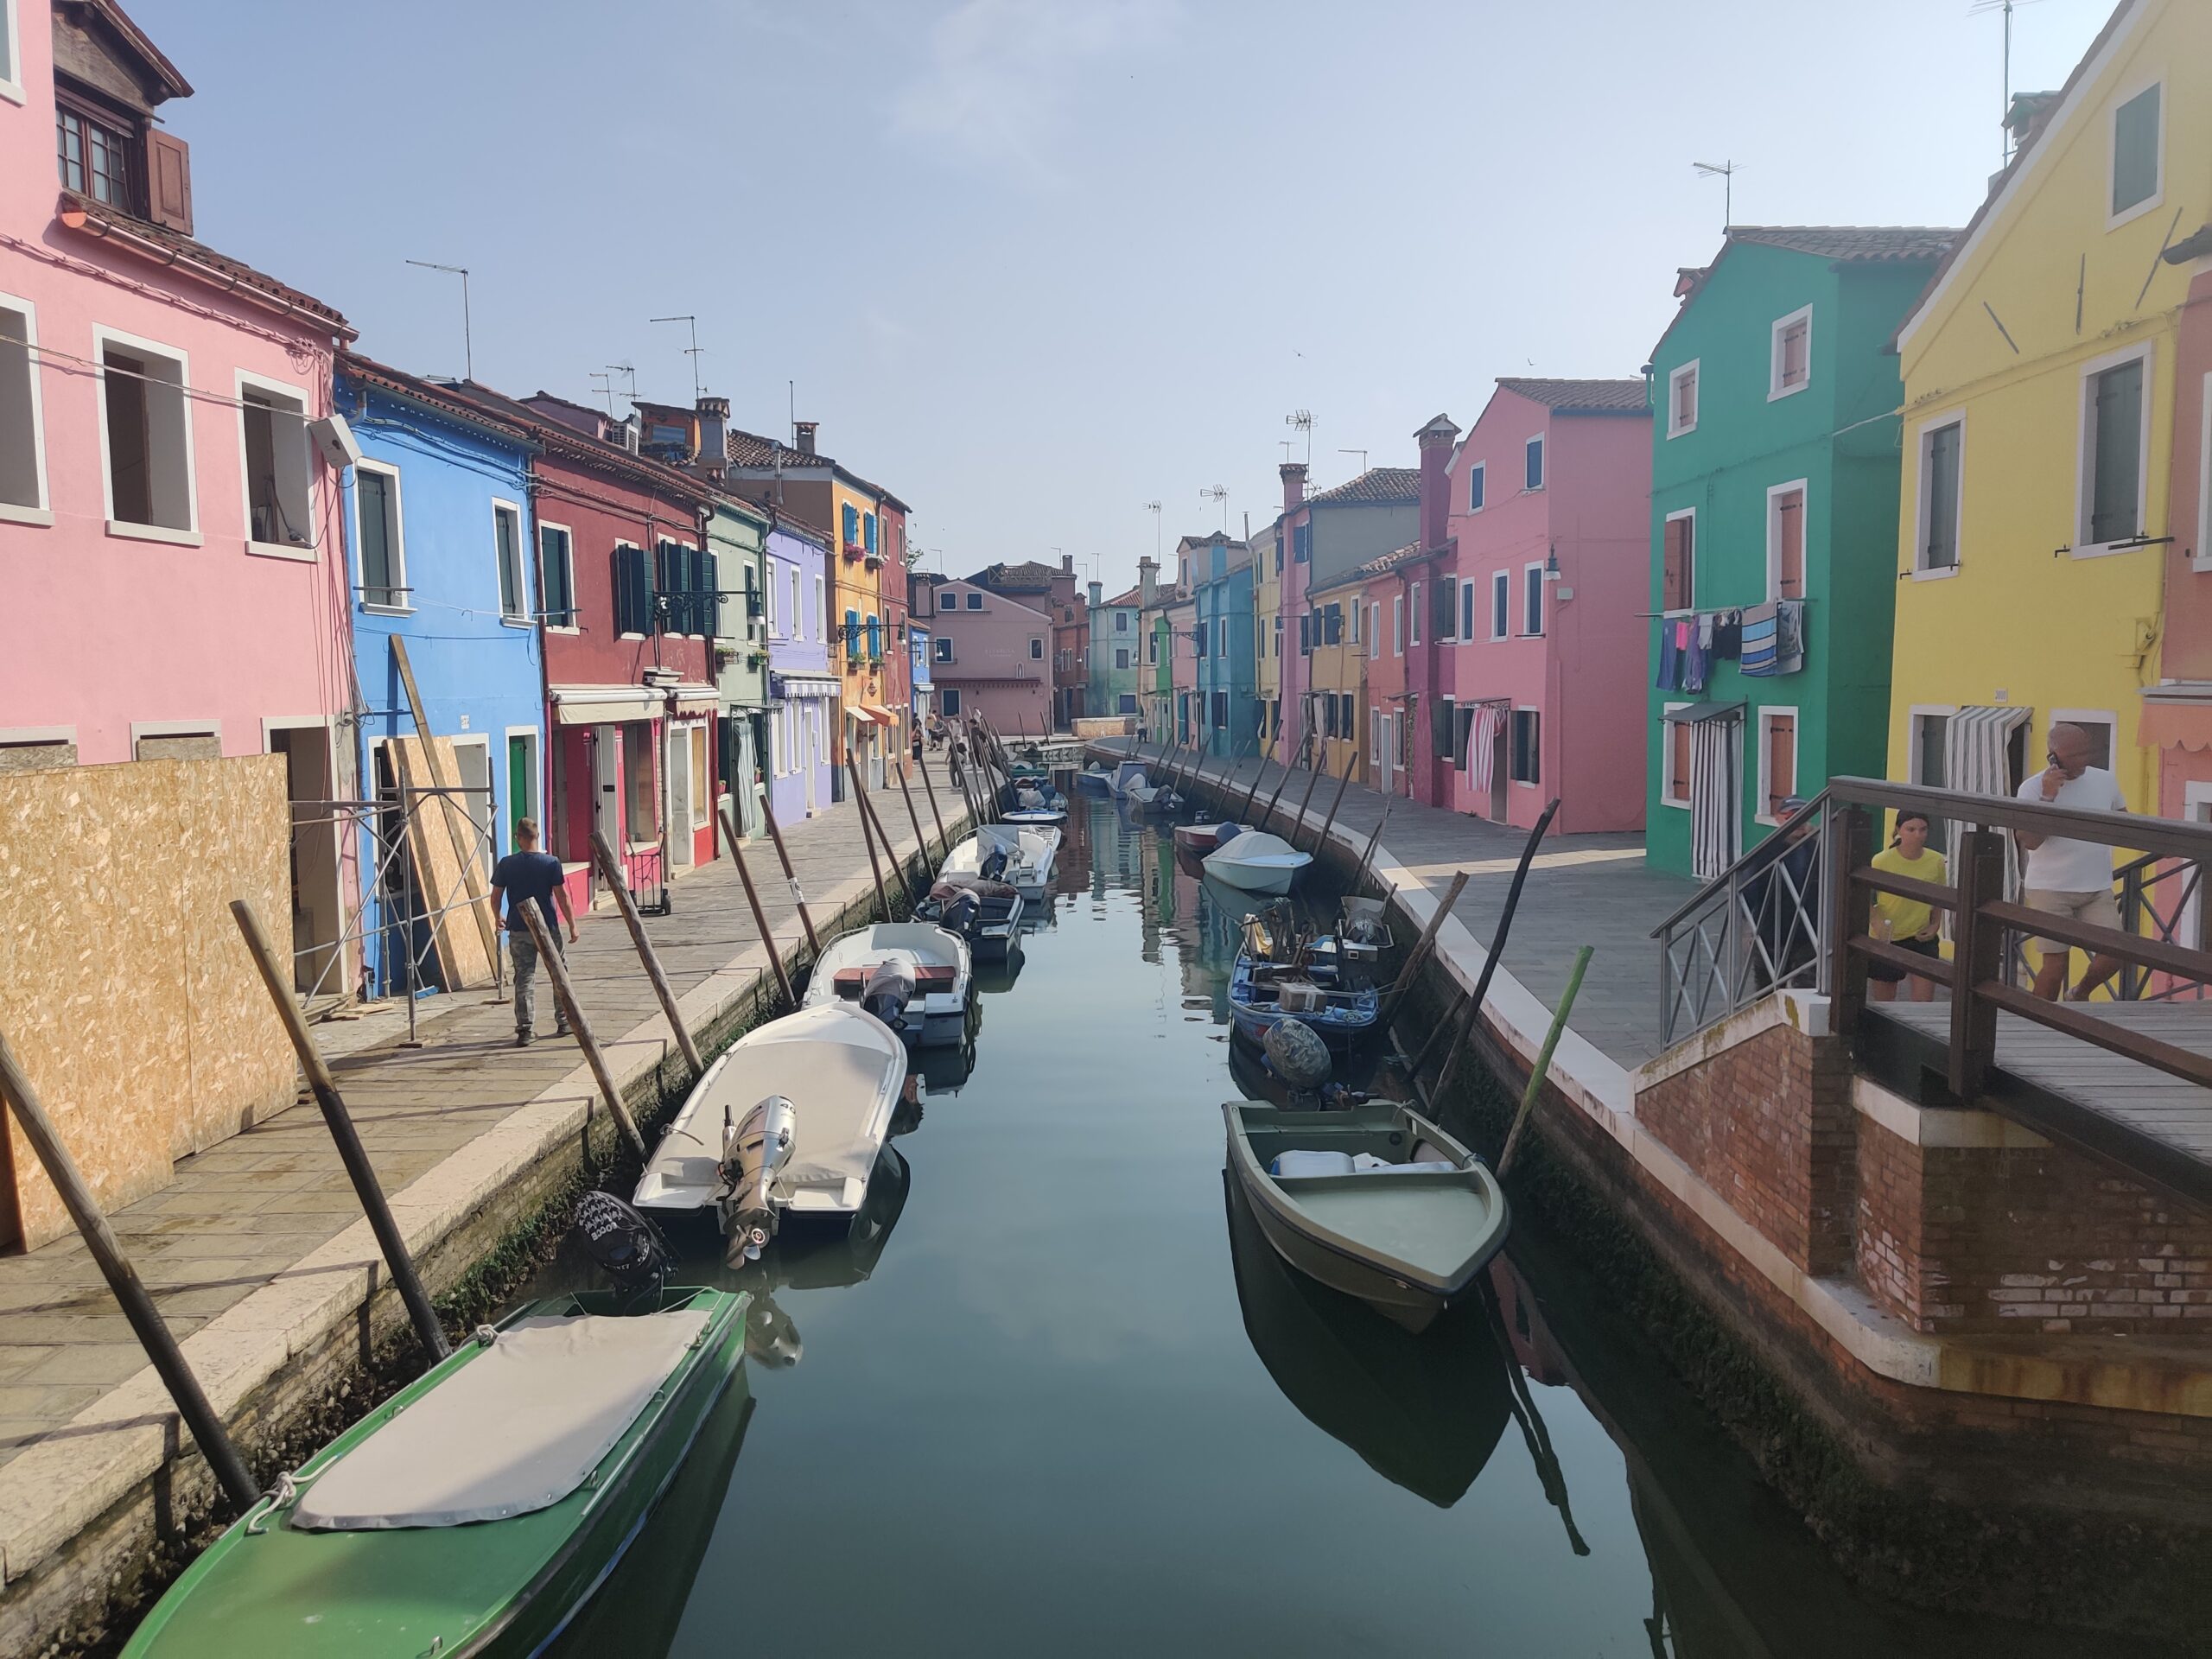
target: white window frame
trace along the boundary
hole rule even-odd
[[[1515,787],[1534,790],[1541,787],[1543,768],[1541,752],[1542,731],[1541,709],[1540,705],[1526,704],[1513,706],[1512,715],[1525,713],[1537,716],[1537,739],[1534,747],[1537,776],[1535,779],[1511,779],[1510,775],[1513,747],[1511,726],[1509,722],[1506,747],[1507,751],[1506,760],[1510,780]]]
[[[1476,461],[1467,468],[1468,486],[1466,511],[1471,514],[1484,510],[1487,504],[1486,461]],[[1484,499],[1478,502],[1473,499],[1476,483],[1482,484]]]
[[[2163,205],[2165,181],[2164,154],[2168,132],[2169,100],[2162,75],[2131,84],[2113,98],[2106,122],[2107,153],[2103,181],[2105,204],[2107,207],[2106,229],[2110,232]],[[2114,171],[2118,158],[2117,122],[2120,109],[2155,88],[2158,93],[2158,124],[2155,146],[2156,181],[2152,193],[2143,200],[2115,213],[2110,208]]]
[[[1523,566],[1521,601],[1521,637],[1533,639],[1544,637],[1545,610],[1543,589],[1544,562],[1530,561]],[[1532,600],[1536,625],[1532,628],[1529,626]]]
[[[1701,359],[1693,359],[1669,372],[1667,393],[1667,439],[1670,440],[1693,432],[1697,429],[1699,410],[1701,404],[1701,384],[1698,384]],[[1676,413],[1679,404],[1677,391],[1680,383],[1687,378],[1693,383],[1693,411],[1687,423],[1676,423]]]
[[[1418,649],[1422,644],[1421,625],[1424,582],[1414,582],[1409,584],[1408,607],[1408,630],[1406,637],[1408,645]]]
[[[1526,439],[1523,448],[1523,483],[1522,493],[1531,493],[1548,488],[1549,480],[1548,433],[1540,432]],[[1528,458],[1532,452],[1537,455],[1541,481],[1532,486],[1528,482]]]
[[[490,499],[493,526],[494,581],[493,599],[502,625],[512,627],[533,627],[537,624],[531,607],[530,563],[524,550],[524,534],[529,521],[521,504],[496,495]],[[498,515],[503,508],[514,513],[517,529],[516,554],[523,567],[518,571],[518,600],[524,607],[521,615],[509,614],[499,602],[499,573]]]
[[[1911,553],[1910,578],[1916,582],[1949,579],[1957,575],[1965,563],[1964,513],[1967,437],[1967,411],[1961,406],[1926,419],[1916,429],[1916,467],[1915,539]],[[1932,568],[1923,564],[1929,536],[1928,454],[1933,434],[1952,425],[1958,428],[1958,484],[1954,530],[1955,561],[1948,568]]]
[[[1405,648],[1405,594],[1393,594],[1392,618],[1392,656],[1402,658]]]
[[[1691,805],[1691,780],[1687,776],[1677,779],[1674,772],[1674,728],[1685,723],[1674,718],[1677,712],[1692,705],[1687,701],[1669,701],[1662,703],[1662,747],[1658,770],[1662,787],[1658,803],[1662,806],[1688,811]],[[1675,792],[1678,786],[1680,791],[1679,798]]]
[[[1780,593],[1780,543],[1777,505],[1780,499],[1794,492],[1799,493],[1803,520],[1800,529],[1805,543],[1802,552],[1805,565],[1805,583],[1808,592],[1797,597],[1809,597],[1810,532],[1810,500],[1808,479],[1800,478],[1770,486],[1766,492],[1766,599],[1777,602],[1783,597]]]
[[[1780,824],[1780,816],[1766,811],[1766,804],[1778,795],[1784,798],[1799,795],[1797,782],[1802,773],[1802,745],[1804,729],[1799,709],[1794,705],[1768,705],[1758,709],[1758,757],[1754,822],[1770,826]],[[1793,721],[1792,772],[1788,788],[1777,791],[1772,788],[1769,770],[1770,753],[1770,730],[1775,716],[1788,715]]]
[[[41,360],[38,350],[36,308],[29,299],[0,292],[0,305],[18,313],[23,319],[28,374],[33,469],[37,500],[29,506],[0,502],[0,522],[48,528],[54,523],[44,442]],[[0,8],[5,10],[5,26],[11,40],[15,25],[15,0],[0,0]],[[19,86],[11,93],[17,103],[23,101]],[[8,92],[12,83],[0,81],[0,93]],[[11,50],[10,63],[16,62]]]
[[[496,760],[503,763],[514,739],[522,738],[529,742],[531,799],[527,803],[516,803],[511,797],[499,804],[504,809],[509,832],[508,845],[512,849],[514,823],[518,817],[530,817],[539,825],[541,846],[544,838],[543,800],[545,782],[543,734],[538,727],[526,725],[509,725],[503,728],[503,746]],[[497,782],[503,784],[507,781],[507,770],[502,764]]]
[[[365,457],[355,465],[356,482],[351,492],[353,543],[358,560],[363,547],[359,475],[368,472],[389,480],[393,518],[391,544],[393,580],[388,589],[400,596],[398,603],[371,603],[363,597],[368,590],[365,567],[355,573],[365,579],[356,587],[356,602],[365,613],[398,616],[412,614],[411,590],[407,584],[404,543],[405,519],[402,468],[393,463]]]
[[[1668,512],[1664,517],[1664,524],[1688,518],[1691,523],[1691,559],[1689,606],[1673,611],[1665,610],[1663,591],[1660,598],[1662,615],[1678,615],[1685,609],[1694,609],[1695,605],[1698,568],[1699,532],[1697,528],[1698,509],[1692,507]],[[1661,573],[1663,581],[1664,531],[1663,527],[1661,548]]]
[[[321,521],[319,487],[321,465],[305,429],[315,418],[309,389],[241,369],[234,372],[234,394],[239,453],[240,510],[246,552],[252,556],[315,563],[319,556],[319,542],[315,537]],[[249,389],[299,404],[300,440],[307,455],[307,500],[310,540],[305,546],[258,541],[253,537],[251,512],[251,480],[247,457],[245,393]]]
[[[638,543],[624,538],[617,538],[613,544],[617,554],[623,549],[635,549],[642,552],[645,550]],[[620,639],[644,639],[647,635],[634,632],[621,632],[615,636]],[[610,608],[619,613],[619,606],[611,602]],[[652,567],[649,560],[647,568],[650,577]],[[496,601],[496,572],[495,569],[495,598]]]
[[[1770,385],[1767,401],[1770,403],[1804,391],[1811,387],[1814,336],[1812,324],[1814,307],[1808,304],[1775,320],[1770,326]],[[1805,378],[1796,386],[1782,385],[1783,363],[1783,338],[1787,329],[1801,321],[1805,323]]]
[[[5,50],[4,73],[0,73],[0,98],[21,105],[27,104],[27,95],[22,82],[18,7],[16,0],[0,0],[0,48]]]
[[[2117,551],[2139,550],[2134,537],[2121,543],[2093,543],[2088,540],[2094,496],[2094,382],[2100,375],[2136,359],[2143,361],[2139,420],[2138,537],[2152,533],[2149,476],[2152,451],[2152,415],[2157,370],[2156,342],[2153,339],[2083,363],[2079,371],[2076,499],[2072,558],[2103,557]]]
[[[2046,744],[2050,726],[2062,723],[2070,723],[2085,727],[2102,726],[2107,731],[2105,769],[2119,773],[2117,763],[2120,758],[2118,743],[2119,730],[2116,712],[2111,709],[2054,708],[2050,711],[2045,728]],[[2029,769],[2030,776],[2040,770],[2031,765]]]
[[[1458,616],[1458,642],[1463,645],[1473,642],[1478,637],[1475,627],[1475,596],[1478,585],[1472,578],[1461,578],[1459,583],[1459,603]]]
[[[204,544],[197,497],[195,433],[192,404],[190,361],[188,351],[95,323],[92,328],[97,410],[96,440],[99,455],[106,534],[114,537],[197,547]],[[123,522],[116,518],[108,421],[105,351],[111,344],[132,353],[161,356],[176,364],[180,372],[179,391],[184,399],[183,450],[188,525],[188,529]]]
[[[2199,431],[2199,522],[2196,544],[2191,557],[2192,568],[2201,570],[2212,569],[2212,372],[2206,372],[2202,390],[2202,415]]]
[[[818,571],[814,576],[816,630],[815,634],[816,643],[828,643],[828,606],[826,575]]]
[[[1923,761],[1922,723],[1923,717],[1941,717],[1948,721],[1955,717],[1959,711],[1959,705],[1923,703],[1909,705],[1907,711],[1906,743],[1906,781],[1916,784],[1923,775]]]
[[[1501,641],[1511,637],[1510,626],[1512,611],[1511,574],[1510,570],[1502,569],[1492,572],[1491,588],[1490,640]]]
[[[546,530],[558,531],[566,537],[569,566],[568,582],[571,613],[580,618],[582,607],[577,601],[575,566],[575,534],[572,525],[554,521],[540,520],[537,527],[540,533],[534,540],[532,565],[535,569],[543,560],[543,531]],[[581,622],[577,621],[566,625],[544,624],[547,632],[568,636],[581,635]],[[542,590],[537,597],[542,604]]]

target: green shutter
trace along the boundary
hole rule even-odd
[[[2139,359],[2107,371],[2095,378],[2094,397],[2094,467],[2090,539],[2094,543],[2117,542],[2137,535],[2140,528],[2139,501],[2142,456],[2141,405],[2144,364]]]
[[[2150,199],[2157,193],[2159,182],[2160,87],[2153,86],[2115,111],[2113,131],[2112,213],[2116,215]]]

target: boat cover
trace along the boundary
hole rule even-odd
[[[575,1491],[606,1457],[706,1329],[708,1310],[684,1309],[632,1317],[532,1318],[502,1330],[489,1347],[309,1484],[289,1517],[293,1528],[340,1530],[442,1528],[498,1520],[550,1507]]]

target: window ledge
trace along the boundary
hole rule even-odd
[[[415,614],[412,607],[402,607],[362,602],[359,607],[364,613],[387,617],[402,618]]]
[[[1809,389],[1811,383],[1809,378],[1795,386],[1770,389],[1767,401],[1770,403],[1804,392]]]
[[[196,531],[182,531],[163,526],[135,524],[111,519],[106,522],[106,533],[111,537],[160,543],[175,545],[197,547],[203,545],[204,537]]]
[[[2107,232],[2119,228],[2164,205],[2164,193],[2163,187],[2144,200],[2108,217],[2105,227]]]
[[[1662,796],[1658,804],[1663,807],[1687,811],[1690,810],[1691,803],[1688,798],[1675,799]]]
[[[545,630],[549,633],[574,637],[581,636],[582,629],[578,625],[547,625]]]
[[[1911,580],[1916,582],[1948,580],[1959,575],[1961,567],[1958,563],[1944,567],[1916,568],[1909,573]]]
[[[26,92],[19,80],[0,79],[0,98],[21,105],[28,103]]]
[[[503,614],[500,618],[501,626],[519,630],[534,628],[537,625],[532,619],[511,617]]]
[[[0,521],[35,527],[51,527],[54,521],[52,510],[29,507],[0,502]]]
[[[1687,425],[1678,428],[1669,429],[1666,435],[1669,441],[1694,433],[1698,429],[1694,422]]]
[[[312,563],[317,562],[317,551],[313,546],[303,547],[289,544],[268,543],[249,539],[245,544],[245,551],[248,556],[283,560],[297,563]]]
[[[2131,537],[2122,542],[2083,544],[2069,550],[2069,556],[2075,560],[2095,559],[2133,553],[2160,551],[2163,544]]]

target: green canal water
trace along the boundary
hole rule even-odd
[[[1417,1340],[1284,1269],[1224,1190],[1222,1101],[1236,1096],[1225,989],[1243,902],[1178,867],[1167,836],[1077,796],[1052,915],[1014,970],[985,981],[973,1058],[931,1059],[919,1113],[877,1173],[868,1215],[852,1240],[787,1239],[741,1280],[760,1293],[747,1368],[632,1552],[561,1647],[569,1656],[1160,1654],[1784,1656],[2115,1655],[2124,1646],[1905,1610],[1857,1592],[1580,1273],[1522,1236],[1494,1274],[1495,1306],[1469,1305]],[[718,1250],[690,1271],[716,1274]]]

